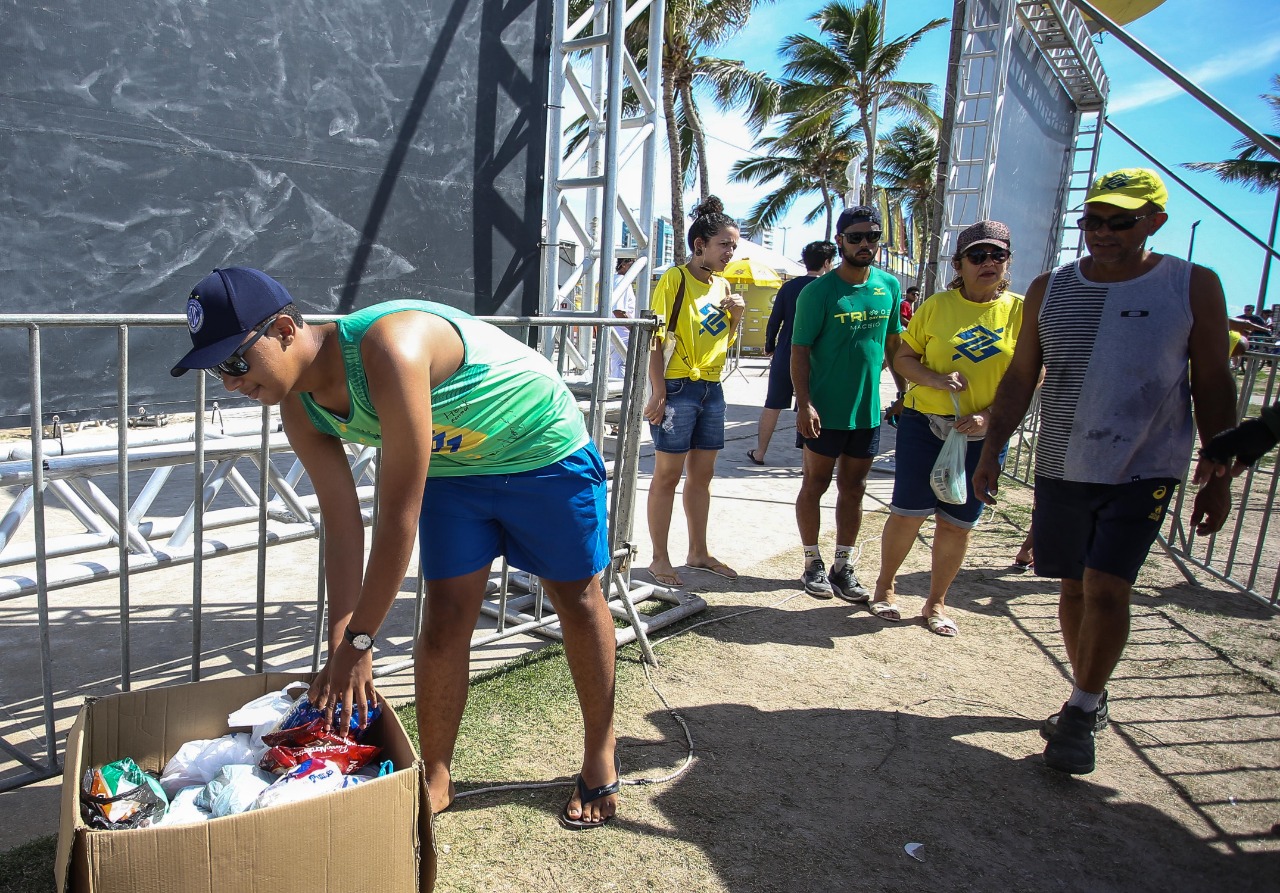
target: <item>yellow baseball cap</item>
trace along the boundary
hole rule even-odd
[[[1103,174],[1092,182],[1084,203],[1099,202],[1130,210],[1140,209],[1149,202],[1164,210],[1168,200],[1168,192],[1162,180],[1154,170],[1140,168],[1126,168]]]

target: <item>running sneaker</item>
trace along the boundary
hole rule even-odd
[[[853,571],[851,564],[846,562],[838,569],[832,571],[828,578],[834,592],[849,602],[858,603],[865,603],[869,601],[871,593],[865,589]]]
[[[1104,689],[1096,714],[1095,734],[1104,731],[1109,723],[1109,714],[1107,700],[1107,693]],[[1045,720],[1040,729],[1040,734],[1043,740],[1047,741],[1051,740],[1059,720],[1060,713],[1055,713]]]
[[[815,597],[819,598],[828,599],[833,597],[832,587],[828,580],[824,564],[821,559],[816,559],[805,570],[801,578],[806,592]]]
[[[1053,735],[1046,746],[1043,755],[1046,766],[1055,770],[1071,774],[1089,774],[1095,769],[1095,732],[1098,711],[1087,712],[1068,704],[1060,711]]]

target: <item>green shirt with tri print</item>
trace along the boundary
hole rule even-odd
[[[881,420],[879,386],[887,336],[902,331],[900,312],[901,290],[896,278],[872,266],[866,283],[854,286],[840,277],[838,270],[832,270],[805,287],[798,297],[792,340],[793,345],[810,348],[810,401],[818,412],[822,429],[845,430],[877,428]]]

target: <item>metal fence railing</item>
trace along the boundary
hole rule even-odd
[[[1198,536],[1190,523],[1193,499],[1188,498],[1188,483],[1185,479],[1169,509],[1168,526],[1157,542],[1190,583],[1197,583],[1196,573],[1205,573],[1275,608],[1280,600],[1280,533],[1270,524],[1277,493],[1276,455],[1272,452],[1232,482],[1232,514],[1221,532],[1207,536]],[[1239,385],[1237,418],[1255,417],[1261,408],[1277,400],[1277,367],[1280,357],[1264,352],[1248,353]],[[1025,418],[1011,439],[1003,474],[1028,486],[1034,483],[1034,453],[1040,418],[1038,391]]]
[[[105,608],[118,613],[118,678],[97,668],[97,677],[124,690],[157,682],[145,673],[139,678],[133,649],[135,593],[139,573],[190,565],[190,594],[164,593],[190,614],[191,648],[184,666],[165,665],[196,681],[214,659],[225,670],[224,643],[211,645],[204,634],[205,562],[251,552],[256,557],[253,639],[235,647],[252,653],[252,670],[290,669],[266,664],[279,653],[266,631],[267,549],[324,537],[313,490],[269,406],[238,413],[200,412],[163,426],[136,427],[138,403],[130,399],[129,332],[146,328],[173,329],[175,352],[186,326],[185,316],[132,315],[0,316],[0,330],[23,330],[27,333],[31,423],[26,435],[0,442],[0,605],[33,597],[35,612],[22,608],[10,613],[38,627],[39,693],[13,693],[20,680],[35,680],[35,671],[10,655],[0,657],[5,702],[0,730],[0,792],[59,773],[55,703],[76,691],[75,685],[56,680],[50,617],[80,610],[89,597],[70,599],[64,593],[89,592],[101,604],[101,583],[116,583],[117,594]],[[631,327],[624,382],[610,397],[616,434],[611,440],[609,523],[612,562],[603,581],[611,612],[619,621],[618,644],[638,640],[647,660],[653,660],[646,633],[706,606],[701,599],[629,579],[647,348],[657,324],[652,320],[585,319],[575,324]],[[44,402],[41,336],[45,330],[70,328],[115,330],[117,401],[104,426],[67,435]],[[483,607],[494,628],[473,641],[473,649],[530,631],[559,637],[557,618],[544,601],[537,579],[510,572],[504,564]],[[367,525],[376,519],[378,450],[351,444],[347,452]],[[325,590],[321,548],[317,549],[313,568],[293,577],[314,576],[315,598],[296,601],[312,624],[310,666],[316,670],[322,660]],[[591,382],[579,404],[604,453],[609,454],[598,435],[606,406],[589,396],[605,389]],[[535,317],[488,318],[504,327],[555,327],[564,320]],[[192,407],[210,407],[205,375],[192,375]],[[406,670],[413,661],[384,659],[374,670],[378,677]],[[22,747],[14,743],[13,715],[25,715]],[[419,575],[413,621],[416,638],[424,587]],[[636,604],[658,598],[660,611],[640,613]],[[8,369],[21,369],[21,357],[9,356]],[[94,649],[107,648],[98,634]],[[31,709],[9,709],[17,701]]]

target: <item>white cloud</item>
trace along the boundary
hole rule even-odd
[[[1270,67],[1280,56],[1280,34],[1256,46],[1245,46],[1204,62],[1183,73],[1188,79],[1202,87],[1246,73]],[[1114,113],[1149,107],[1185,95],[1182,88],[1163,76],[1143,80],[1123,90],[1114,92],[1108,107],[1109,112]]]

